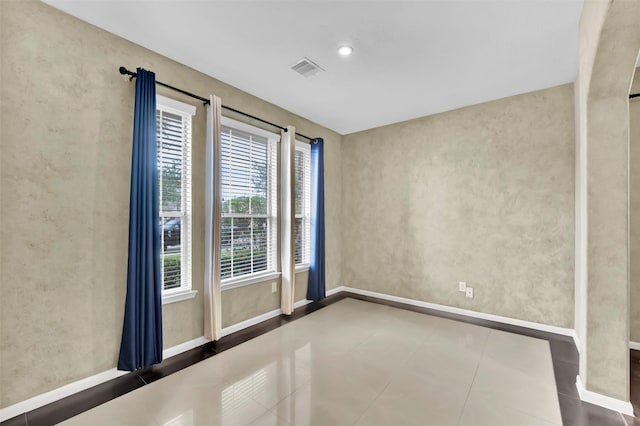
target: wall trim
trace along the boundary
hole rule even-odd
[[[581,343],[578,335],[577,330],[573,329],[572,331],[572,335],[574,342],[574,343],[579,354],[580,354],[581,350]]]
[[[337,287],[326,291],[326,295],[327,297],[340,292],[343,291],[345,291],[346,287],[342,286],[339,286]]]
[[[562,335],[571,337],[575,340],[577,337],[574,329],[560,327],[507,317],[454,307],[412,299],[364,290],[345,286],[341,288],[344,291],[377,298],[441,311],[476,318],[518,326]]]
[[[209,342],[210,341],[203,336],[197,338],[177,345],[163,350],[163,359],[165,359],[179,354],[200,346]]]
[[[231,334],[259,323],[278,316],[282,313],[281,309],[276,309],[257,316],[248,319],[224,328],[222,328],[221,337],[223,337]]]
[[[632,404],[629,402],[617,399],[588,390],[584,388],[580,375],[576,375],[576,387],[581,400],[593,404],[634,417],[633,408]]]
[[[632,349],[636,350],[640,350],[640,342],[629,341],[629,348]]]
[[[113,367],[112,369],[90,376],[22,401],[4,408],[0,409],[0,421],[4,421],[19,415],[36,409],[61,399],[129,373],[126,371],[120,371]],[[167,358],[197,347],[208,342],[203,336],[163,350],[163,358]]]
[[[249,327],[282,314],[282,309],[276,309],[265,313],[248,319],[224,328],[222,330],[221,337],[229,335],[233,333]],[[304,306],[313,302],[310,300],[303,299],[294,303],[294,309]]]
[[[313,302],[312,300],[303,299],[294,303],[294,309],[304,306]]]

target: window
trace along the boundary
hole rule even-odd
[[[222,212],[221,237],[221,278],[228,282],[237,277],[247,277],[251,275],[276,272],[277,240],[277,141],[280,136],[224,118],[221,134],[221,197]]]
[[[296,265],[308,265],[310,261],[310,144],[296,141],[295,158],[295,219],[294,230],[295,250],[294,252]]]
[[[195,107],[157,95],[157,132],[159,184],[159,216],[161,231],[161,268],[163,288],[163,298],[165,302],[181,300],[188,297],[170,298],[182,294],[196,295],[191,291],[191,263],[192,193],[191,156],[191,126],[192,116],[195,112]]]

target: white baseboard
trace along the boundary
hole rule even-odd
[[[210,341],[203,336],[192,340],[163,350],[163,359],[168,358],[197,347],[210,342]]]
[[[423,307],[445,312],[503,323],[533,329],[572,337],[575,341],[576,337],[574,329],[565,328],[544,324],[517,319],[491,314],[454,307],[395,296],[345,286],[340,288],[341,290],[358,294],[415,306]]]
[[[129,373],[114,368],[103,372],[68,384],[12,405],[4,408],[0,409],[0,421],[4,421],[21,414],[38,408],[66,397],[121,376]],[[208,342],[204,337],[200,337],[164,350],[163,351],[163,358],[168,358],[196,347]]]
[[[233,333],[249,327],[282,314],[282,309],[276,309],[271,311],[246,320],[232,325],[224,328],[222,330],[221,336],[223,337],[229,335]],[[294,303],[294,309],[295,309],[313,302],[310,300],[303,299],[298,301]]]
[[[629,348],[632,349],[636,350],[640,350],[640,342],[629,341]]]
[[[302,299],[304,300],[300,300],[294,303],[294,310],[298,308],[306,305],[313,302],[312,300]]]
[[[581,400],[586,402],[616,411],[633,417],[634,416],[632,404],[629,402],[610,397],[585,389],[579,375],[576,378],[576,387]]]
[[[344,286],[340,286],[326,291],[326,295],[327,297],[337,293],[345,290],[345,288]]]
[[[243,321],[224,328],[222,330],[221,336],[223,337],[251,326],[274,317],[280,316],[282,312],[281,309],[276,309],[271,311]]]
[[[574,343],[579,354],[581,351],[581,343],[578,335],[576,330],[574,328],[572,336],[574,341]]]

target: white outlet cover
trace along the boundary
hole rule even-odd
[[[461,292],[465,292],[467,287],[466,286],[466,282],[464,282],[460,281],[459,284],[459,291]]]
[[[473,298],[474,296],[474,291],[472,287],[467,287],[466,290],[466,297],[469,298]]]
[[[272,285],[272,293],[276,293],[277,291],[277,282],[273,282],[271,283]]]

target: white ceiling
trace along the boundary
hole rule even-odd
[[[460,1],[222,1],[187,0],[179,1],[45,0],[50,4],[77,17],[343,134],[349,133],[574,81],[577,73],[578,53],[578,24],[583,2],[578,0]],[[306,80],[289,67],[304,55],[317,63],[327,71]],[[351,44],[355,50],[351,57],[339,58],[335,49],[342,43]],[[138,64],[122,64],[134,69]],[[156,77],[163,82],[161,70]]]

